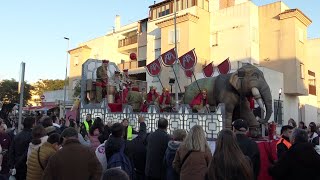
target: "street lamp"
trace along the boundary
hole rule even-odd
[[[65,117],[66,111],[66,88],[67,82],[66,84],[67,78],[67,73],[68,61],[68,57],[69,43],[69,39],[68,37],[64,37],[65,40],[67,40],[67,44],[66,59],[66,66],[65,73],[64,88],[64,96],[63,111],[63,117]]]
[[[278,115],[280,103],[280,100],[282,92],[282,88],[280,88],[279,91],[279,95],[278,99],[277,108],[275,116],[277,116],[275,118],[275,122],[278,123],[277,119],[278,121]]]

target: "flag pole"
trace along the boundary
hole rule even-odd
[[[173,68],[173,70],[176,78],[175,85],[175,92],[176,108],[178,109],[179,98],[178,93],[178,88],[180,89],[180,93],[181,91],[180,84],[179,84],[177,75],[178,74],[179,74],[178,59],[176,59],[175,65],[174,63],[175,69],[175,70]],[[176,19],[177,19],[176,15],[177,9],[177,5],[176,0],[174,0],[174,24],[175,40],[175,48],[176,54],[178,54],[177,45],[177,23]],[[175,72],[176,69],[177,73],[176,75],[176,72]]]
[[[163,90],[164,87],[158,74],[157,76],[158,78],[162,88]]]

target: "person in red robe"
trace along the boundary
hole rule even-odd
[[[143,112],[147,112],[148,106],[150,105],[154,105],[156,100],[159,96],[159,95],[156,91],[156,87],[151,86],[150,89],[149,93],[147,93],[145,102],[143,104],[141,108],[142,113]]]
[[[172,108],[174,104],[174,102],[170,95],[169,90],[168,88],[163,88],[162,94],[156,99],[156,102],[159,107],[162,113],[163,112],[171,112],[172,110]]]
[[[207,90],[205,89],[203,89],[198,95],[194,97],[190,105],[191,109],[192,107],[193,112],[203,112],[205,110],[209,111],[209,106],[207,96]]]

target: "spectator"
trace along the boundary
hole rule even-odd
[[[297,126],[297,125],[294,119],[290,118],[288,121],[288,125],[292,126],[294,128],[298,127]]]
[[[95,154],[100,163],[102,167],[102,173],[104,174],[106,172],[107,168],[107,161],[105,153],[105,143],[100,144],[97,148],[96,147]]]
[[[307,130],[307,127],[306,127],[304,122],[302,121],[300,121],[299,124],[298,128],[305,130]]]
[[[93,151],[95,151],[97,147],[101,144],[98,138],[103,131],[103,126],[104,126],[102,121],[98,116],[94,122],[89,131],[89,134],[90,146]]]
[[[46,134],[45,128],[39,124],[32,129],[32,140],[29,145],[27,156],[27,160],[28,160],[32,152],[32,151],[36,150],[45,142],[47,142],[48,136]]]
[[[35,119],[31,117],[26,117],[23,122],[23,125],[24,129],[14,137],[13,141],[10,147],[9,154],[9,167],[16,170],[16,172],[15,176],[16,180],[24,180],[26,177],[27,167],[26,165],[28,148],[30,143],[32,139],[32,132],[31,128],[33,127],[35,123]]]
[[[15,122],[14,125],[13,129],[12,127],[11,129],[8,133],[9,136],[11,140],[12,141],[17,133],[18,129],[18,122]]]
[[[200,180],[204,180],[207,172],[208,167],[212,157],[212,155],[208,144],[202,127],[198,125],[194,125],[190,130],[184,142],[180,146],[177,151],[173,163],[173,167],[180,176],[180,179],[186,180],[190,179],[191,180],[195,179]]]
[[[60,132],[61,132],[68,127],[66,124],[66,120],[62,118],[61,117],[60,124],[60,130],[59,128]]]
[[[160,118],[158,122],[158,129],[154,132],[149,135],[147,141],[147,150],[146,163],[145,174],[147,179],[153,179],[155,180],[160,179],[164,179],[165,175],[165,170],[163,162],[165,152],[167,148],[169,140],[170,140],[170,136],[167,134],[168,120],[164,119],[165,118]]]
[[[51,118],[47,116],[43,116],[41,120],[40,120],[42,123],[42,125],[45,129],[48,136],[51,134],[55,133],[59,133],[59,134],[61,133],[59,128],[58,128],[54,126],[53,127],[53,122]]]
[[[173,140],[169,141],[168,146],[165,153],[165,157],[166,173],[166,180],[179,180],[179,173],[178,175],[174,169],[173,170],[172,164],[175,157],[176,152],[180,145],[184,140],[187,134],[185,130],[181,129],[176,129],[178,130],[173,131]]]
[[[116,168],[111,168],[113,169],[109,169],[104,173],[103,178],[103,180],[130,180],[128,176],[123,170]]]
[[[60,136],[58,133],[54,133],[49,136],[47,140],[43,145],[38,148],[38,150],[32,151],[27,163],[27,180],[41,180],[43,172],[47,165],[49,158],[57,152],[59,148],[59,144]]]
[[[319,137],[317,133],[317,128],[315,123],[313,122],[312,121],[309,125],[308,130],[309,142],[312,143],[316,151],[320,154],[319,138]]]
[[[129,122],[128,119],[123,119],[121,123],[123,125],[124,129],[124,133],[123,138],[127,140],[131,141],[133,138],[132,134],[138,134],[138,132],[134,130],[132,126],[128,124],[130,123]]]
[[[131,141],[127,141],[127,146],[126,151],[128,154],[128,156],[133,164],[137,180],[143,180],[145,179],[145,175],[146,155],[147,154],[146,143],[147,134],[146,131],[146,125],[144,122],[144,117],[140,116],[139,115],[138,121],[140,124],[140,129],[137,137],[136,137]]]
[[[44,172],[43,179],[48,180],[66,180],[75,179],[79,180],[84,179],[100,180],[102,174],[102,170],[101,165],[94,153],[87,147],[81,145],[78,139],[78,132],[73,128],[67,128],[62,132],[61,137],[63,140],[62,144],[63,148],[50,158],[46,168]],[[78,171],[75,174],[75,170],[80,170]]]
[[[1,125],[0,123],[0,146],[2,149],[1,156],[2,154],[2,163],[0,163],[0,174],[4,175],[8,175],[9,171],[8,162],[8,151],[10,147],[11,141],[10,135],[6,134],[6,126],[3,122]]]
[[[208,179],[211,180],[253,180],[254,176],[252,168],[250,165],[250,159],[243,154],[238,144],[235,136],[233,132],[227,129],[219,131],[218,137],[216,143],[216,147],[208,172]]]
[[[90,141],[86,141],[80,133],[79,134],[80,129],[78,125],[79,124],[74,121],[70,121],[70,127],[75,128],[77,130],[78,134],[78,139],[81,144],[86,146],[89,147],[90,147]]]
[[[241,119],[240,119],[233,121],[233,132],[234,132],[236,136],[237,142],[241,150],[245,156],[249,157],[252,163],[254,175],[254,179],[257,180],[258,178],[259,173],[260,169],[260,152],[258,148],[258,146],[256,142],[250,139],[246,136],[247,130],[248,132],[248,127],[247,122]]]
[[[83,137],[87,136],[91,127],[92,126],[94,121],[92,119],[91,114],[87,114],[86,118],[83,122],[80,128],[80,133],[81,133]]]
[[[58,119],[55,115],[52,115],[51,117],[53,126],[59,129],[60,129],[61,126],[59,125],[60,123]]]
[[[112,125],[112,123],[110,122],[108,122],[107,125],[104,125],[103,130],[101,134],[98,138],[100,142],[100,143],[104,143],[109,137],[111,133],[111,129],[110,129]]]
[[[319,169],[320,165],[320,157],[314,149],[312,144],[308,142],[308,136],[307,132],[301,129],[295,129],[292,135],[292,146],[281,158],[278,162],[276,162],[274,166],[269,169],[269,173],[274,179],[279,180],[298,180],[305,179],[311,180],[320,179]]]
[[[107,159],[107,160],[111,158],[112,155],[120,151],[121,146],[125,144],[125,140],[123,138],[123,127],[120,123],[116,123],[112,125],[111,130],[111,135],[106,143],[105,147],[105,151]]]
[[[281,128],[281,137],[279,141],[277,143],[277,156],[279,160],[283,155],[285,153],[286,153],[291,146],[290,139],[289,139],[291,136],[293,129],[293,127],[289,125],[286,125]]]

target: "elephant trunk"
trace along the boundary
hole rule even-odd
[[[263,102],[261,95],[259,91],[256,87],[253,87],[251,91],[252,91],[253,96],[257,102],[260,108],[265,112],[265,110]]]
[[[267,123],[271,116],[273,112],[272,107],[272,97],[270,89],[268,85],[267,85],[260,89],[261,96],[266,108],[266,113],[265,118],[260,121],[260,122],[264,124],[265,123]]]

